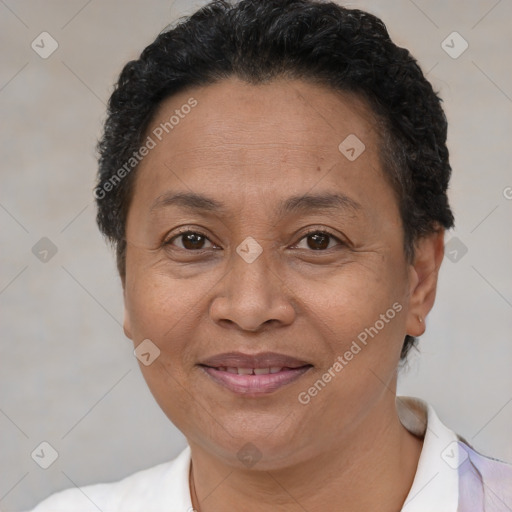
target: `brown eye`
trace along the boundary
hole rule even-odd
[[[168,243],[171,244],[176,245],[181,248],[187,250],[200,250],[205,248],[205,243],[211,243],[208,238],[200,233],[191,231],[186,232],[182,233],[171,239]]]
[[[299,248],[305,248],[318,251],[329,249],[333,247],[332,242],[334,241],[335,245],[342,243],[338,239],[329,233],[320,231],[316,231],[307,234],[303,237],[297,246]],[[304,242],[306,243],[306,247],[303,246]]]
[[[324,233],[317,233],[310,235],[308,235],[307,240],[308,247],[314,250],[318,250],[327,249],[329,245],[330,236]]]

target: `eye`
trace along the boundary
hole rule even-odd
[[[320,251],[329,249],[336,245],[343,245],[343,243],[335,236],[328,232],[316,230],[308,233],[303,237],[295,247],[302,249],[309,249],[317,251]]]
[[[181,249],[192,251],[206,249],[214,247],[213,243],[202,233],[188,230],[178,234],[173,237],[164,243],[167,245],[174,245]],[[204,246],[209,243],[211,246]]]

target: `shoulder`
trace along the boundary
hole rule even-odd
[[[188,446],[174,460],[139,471],[121,480],[111,483],[103,483],[65,490],[54,494],[37,505],[32,512],[86,512],[118,512],[128,510],[135,512],[154,512],[165,509],[170,511],[169,506],[181,501],[186,504],[190,497],[188,487],[188,474],[190,459],[190,450]]]
[[[483,510],[493,511],[512,510],[512,465],[497,459],[479,453],[468,443],[464,439],[459,437],[459,487],[461,510],[473,510],[475,501],[482,505]],[[464,507],[466,501],[468,502],[468,506]]]
[[[475,450],[467,441],[443,424],[432,407],[424,401],[410,397],[397,397],[397,410],[402,424],[412,433],[423,438],[423,446],[412,487],[402,510],[436,510],[466,512],[512,512],[512,465],[484,455]]]
[[[465,461],[465,460],[469,460],[470,464],[477,470],[481,478],[485,478],[500,482],[502,481],[512,485],[512,464],[503,461],[480,453],[473,448],[465,439],[458,435],[458,442],[461,455],[461,468]]]

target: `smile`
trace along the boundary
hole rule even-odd
[[[271,393],[296,380],[306,373],[313,365],[307,365],[295,368],[283,367],[249,368],[237,367],[212,367],[200,365],[206,373],[213,381],[236,394],[241,394],[247,396],[256,396]]]
[[[298,379],[314,366],[309,362],[287,354],[271,352],[263,352],[252,354],[239,351],[234,351],[213,355],[199,362],[199,366],[215,383],[232,392],[247,397],[256,397],[272,393]]]
[[[283,367],[256,368],[248,368],[226,367],[218,367],[217,369],[220,371],[226,371],[233,374],[246,375],[260,375],[272,373],[272,374],[277,373],[283,370]]]

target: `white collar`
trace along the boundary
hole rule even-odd
[[[433,408],[422,400],[410,397],[396,397],[397,410],[401,423],[413,434],[424,438],[423,445],[414,480],[401,512],[456,512],[458,504],[458,463],[457,436],[440,421]],[[171,486],[183,492],[176,493],[173,500],[177,510],[188,511],[193,511],[189,490],[190,446],[185,449],[175,460],[177,481]]]
[[[458,498],[459,491],[457,435],[440,421],[433,408],[422,400],[410,397],[396,397],[397,410],[401,423],[413,434],[424,438],[423,445],[414,480],[401,512],[457,512]]]

